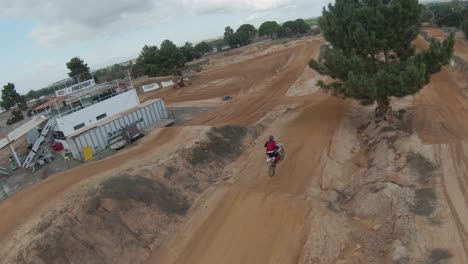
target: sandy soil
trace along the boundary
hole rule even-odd
[[[325,81],[325,78],[321,76],[307,65],[304,70],[304,71],[300,77],[293,83],[289,89],[286,94],[288,96],[302,96],[312,94],[318,91],[319,91],[320,87],[317,85],[317,81],[321,80]]]
[[[194,232],[191,226],[186,226],[187,230],[182,230],[180,240],[184,240],[187,233],[193,235],[182,248],[178,239],[161,250],[169,249],[168,253],[159,255],[159,250],[148,263],[298,263],[307,230],[307,213],[312,209],[310,204],[306,201],[304,193],[312,179],[320,174],[319,156],[331,143],[332,136],[340,121],[345,107],[339,99],[329,98],[319,104],[308,108],[292,121],[285,124],[286,128],[277,134],[278,138],[288,147],[288,152],[293,153],[295,158],[287,160],[279,167],[278,176],[271,179],[265,176],[265,166],[259,166],[264,160],[261,147],[263,142],[259,141],[248,155],[248,160],[241,169],[238,180],[227,190],[221,189],[211,197],[218,202],[208,201],[215,204],[208,213],[206,221]],[[305,147],[303,142],[309,142],[314,148]],[[325,115],[315,115],[322,111]]]
[[[141,241],[124,250],[121,242],[89,237],[81,248],[96,251],[96,256],[113,256],[106,259],[85,259],[89,263],[129,263],[131,259],[138,263],[442,263],[466,263],[468,259],[468,197],[466,193],[468,186],[467,100],[458,81],[460,72],[445,69],[433,77],[432,82],[416,96],[394,101],[395,110],[406,111],[392,123],[374,123],[369,116],[373,109],[329,96],[309,85],[319,77],[312,71],[304,68],[310,58],[318,55],[322,40],[311,38],[288,43],[271,43],[240,49],[210,57],[211,68],[199,74],[191,86],[178,90],[169,89],[144,95],[143,100],[162,97],[170,104],[182,106],[218,106],[214,110],[203,113],[181,126],[154,131],[136,146],[104,160],[87,164],[61,173],[22,191],[0,204],[0,252],[8,261],[23,255],[23,262],[30,263],[34,256],[25,251],[39,236],[34,228],[45,213],[64,204],[80,204],[78,190],[85,194],[103,178],[111,178],[130,170],[134,174],[162,175],[162,167],[153,165],[174,162],[171,166],[181,170],[180,161],[172,161],[171,156],[184,157],[188,147],[197,145],[211,126],[238,125],[253,128],[258,137],[249,138],[249,145],[237,160],[229,164],[223,163],[195,172],[197,176],[213,173],[206,188],[190,194],[194,203],[185,216],[169,218],[139,204],[132,215],[121,211],[117,214],[136,237],[153,229],[164,234],[155,241]],[[267,177],[263,148],[264,138],[273,133],[286,147],[286,159],[280,164],[274,177]],[[94,223],[108,233],[117,232],[104,223],[94,216]],[[109,248],[117,244],[125,257],[117,258]],[[47,260],[38,263],[59,263],[59,259],[47,259],[47,254],[35,259]],[[415,42],[419,50],[427,47],[427,43],[421,37]],[[234,100],[217,104],[218,100],[228,94]],[[188,170],[179,172],[185,177],[193,174]]]
[[[456,35],[455,42],[455,55],[459,55],[460,56],[466,60],[468,60],[468,44],[462,32],[458,32]],[[449,35],[441,29],[437,28],[424,28],[424,30],[428,32],[430,36],[441,40],[447,37]]]

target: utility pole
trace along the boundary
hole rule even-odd
[[[12,154],[19,167],[22,167],[22,165],[12,145],[10,142],[10,137],[9,139],[8,133],[5,133],[5,122],[2,126],[2,131],[5,136],[6,140],[7,138],[7,143]]]
[[[130,83],[132,88],[134,88],[133,85],[132,79],[130,73],[128,69],[127,68],[127,73],[129,77]]]

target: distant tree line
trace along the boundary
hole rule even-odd
[[[183,46],[178,47],[169,40],[162,41],[161,47],[145,45],[140,53],[135,65],[130,66],[133,77],[137,77],[145,75],[150,77],[161,76],[172,74],[176,75],[180,75],[180,69],[188,62],[201,58],[206,54],[215,50],[220,51],[223,47],[227,45],[231,48],[236,48],[250,44],[255,38],[264,36],[277,37],[288,37],[309,32],[311,27],[302,19],[298,19],[294,21],[288,21],[280,25],[274,21],[268,21],[263,23],[258,30],[251,24],[243,24],[235,31],[229,26],[225,28],[224,36],[222,39],[218,39],[207,42],[203,41],[195,45],[187,41]],[[97,79],[101,78],[97,73]],[[121,72],[120,69],[114,72]]]
[[[267,36],[274,37],[289,37],[309,32],[311,29],[309,25],[302,19],[298,19],[294,21],[287,21],[281,25],[274,21],[267,21],[261,24],[258,30],[252,25],[248,24],[243,24],[235,31],[229,26],[225,28],[224,37],[223,39],[225,44],[227,44],[232,48],[244,46],[250,44],[253,39],[258,36],[259,37]]]
[[[80,57],[75,57],[66,63],[70,80],[66,80],[66,85],[71,85],[89,79],[93,76],[95,81],[99,83],[126,78],[130,72],[133,78],[142,76],[149,76],[151,77],[169,75],[181,75],[180,71],[185,65],[185,63],[198,59],[215,50],[220,51],[226,46],[233,48],[244,46],[250,44],[255,38],[264,36],[275,37],[289,37],[310,32],[310,23],[315,21],[305,21],[301,18],[293,21],[287,21],[283,24],[279,24],[275,21],[265,21],[257,30],[252,24],[243,24],[235,31],[229,26],[225,28],[224,37],[208,41],[203,41],[194,45],[193,43],[187,42],[182,46],[178,48],[171,40],[164,40],[159,47],[154,45],[145,45],[142,49],[135,64],[130,61],[128,65],[116,64],[110,67],[97,70],[92,74],[87,64]],[[51,86],[36,90],[32,90],[23,96],[18,94],[15,89],[14,84],[8,83],[2,91],[2,101],[0,105],[3,109],[8,110],[14,107],[19,107],[19,109],[13,113],[9,123],[13,123],[23,119],[24,116],[21,110],[28,111],[28,116],[33,109],[28,109],[26,102],[44,96],[54,95],[55,91],[64,88],[63,83],[59,85]],[[39,104],[38,100],[35,104],[35,107]]]
[[[440,27],[453,27],[458,28],[464,31],[466,37],[468,38],[468,1],[453,0],[449,2],[433,3],[429,3],[422,6],[421,17],[421,21],[431,23],[436,25]]]

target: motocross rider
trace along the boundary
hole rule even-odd
[[[266,149],[266,153],[270,158],[275,157],[275,163],[278,163],[280,159],[278,151],[276,151],[280,148],[277,145],[277,144],[272,135],[270,135],[268,140],[265,144],[264,146]]]

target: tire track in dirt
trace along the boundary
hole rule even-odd
[[[169,89],[147,97],[147,99],[156,98],[162,98],[167,103],[172,103],[188,101],[197,101],[207,99],[218,98],[228,95],[234,96],[234,100],[224,105],[215,111],[206,113],[185,124],[188,125],[223,125],[227,124],[248,125],[255,123],[280,102],[287,90],[302,73],[311,57],[318,55],[319,47],[322,42],[316,42],[312,44],[297,46],[274,53],[262,56],[220,69],[201,74],[192,86],[178,90]]]
[[[458,232],[458,236],[460,237],[466,258],[468,255],[468,228],[466,219],[468,219],[468,196],[466,191],[468,187],[467,181],[468,177],[466,163],[468,156],[462,154],[464,146],[458,145],[447,144],[445,145],[440,145],[436,147],[436,153],[439,164],[441,164],[443,173],[442,180],[442,184],[443,192],[449,206],[450,211],[455,222]]]
[[[151,99],[159,98],[163,99],[166,103],[170,103],[201,100],[222,97],[228,95],[235,96],[241,93],[257,88],[257,86],[276,74],[278,69],[282,67],[284,63],[291,54],[297,52],[292,48],[275,53],[262,56],[223,68],[206,72],[199,73],[191,86],[177,90],[170,88],[160,92],[151,93],[148,95],[144,95],[143,101]]]
[[[240,98],[232,102],[232,106],[228,106],[210,115],[203,116],[190,124],[224,124],[229,123],[250,124],[258,120],[277,103],[279,99],[302,72],[311,55],[318,46],[317,44],[294,47],[237,64],[218,71],[212,71],[199,79],[214,80],[224,78],[228,76],[238,76],[239,83],[227,88],[222,85],[215,85],[211,87],[203,87],[204,92],[198,93],[195,85],[186,90],[172,91],[162,91],[162,95],[166,94],[168,101],[177,101],[207,99],[224,95],[228,92],[237,93]],[[177,127],[164,129],[157,135],[149,136],[136,146],[104,160],[91,163],[63,172],[17,193],[6,201],[0,204],[0,213],[2,217],[2,224],[0,228],[0,245],[5,245],[12,234],[20,227],[39,216],[41,212],[58,200],[62,194],[86,179],[103,174],[118,173],[138,165],[141,160],[156,160],[177,149],[176,143],[185,142],[193,136],[188,129]],[[271,202],[271,209],[274,209],[275,202]],[[263,155],[260,164],[264,164]],[[269,80],[272,75],[274,80]],[[264,95],[268,90],[268,96]],[[271,84],[268,88],[266,83]],[[158,93],[155,97],[160,97]],[[263,170],[265,166],[260,166]]]
[[[25,223],[38,212],[45,208],[48,204],[68,189],[88,178],[96,176],[103,173],[111,173],[116,170],[121,171],[132,167],[139,162],[138,157],[144,157],[148,155],[153,159],[162,158],[174,148],[174,139],[179,139],[179,144],[185,138],[187,133],[175,128],[165,128],[159,133],[147,136],[138,146],[134,147],[103,160],[94,162],[77,167],[58,174],[29,187],[17,193],[0,204],[0,214],[2,217],[0,228],[0,245],[6,242],[10,235],[16,228]],[[153,146],[158,146],[157,150]]]
[[[308,230],[308,216],[311,209],[310,203],[305,199],[310,182],[321,174],[320,158],[330,145],[335,131],[339,126],[346,107],[342,100],[329,97],[318,104],[307,108],[295,119],[279,132],[278,138],[285,144],[288,156],[279,166],[276,175],[272,178],[267,176],[262,142],[258,143],[248,154],[247,161],[239,173],[239,178],[232,186],[219,190],[218,195],[212,195],[213,199],[219,199],[212,210],[198,227],[194,227],[193,222],[201,222],[197,217],[189,219],[185,227],[180,230],[174,241],[154,253],[147,263],[298,263]]]
[[[315,44],[296,47],[286,51],[287,56],[281,58],[281,62],[275,65],[273,77],[264,78],[253,76],[258,84],[258,88],[254,90],[248,88],[246,94],[230,104],[225,105],[219,112],[207,113],[189,122],[189,124],[201,124],[216,125],[227,124],[250,125],[256,122],[275,106],[280,103],[282,98],[289,88],[302,73],[305,67],[312,56],[318,52],[320,43],[313,43]]]
[[[460,56],[466,60],[468,59],[468,47],[467,42],[464,38],[463,34],[460,31],[459,33],[455,35],[455,49],[454,54]],[[431,36],[440,40],[444,39],[449,35],[441,29],[437,28],[424,28],[423,30],[427,31]]]
[[[453,73],[444,68],[441,72],[433,76],[429,85],[415,96],[414,106],[415,110],[413,123],[417,133],[424,143],[436,146],[435,150],[438,161],[442,168],[442,182],[443,192],[458,230],[458,234],[463,242],[463,246],[466,256],[468,256],[468,192],[468,176],[467,172],[468,156],[465,142],[468,142],[468,107],[468,100],[463,94],[461,89],[454,79]]]

